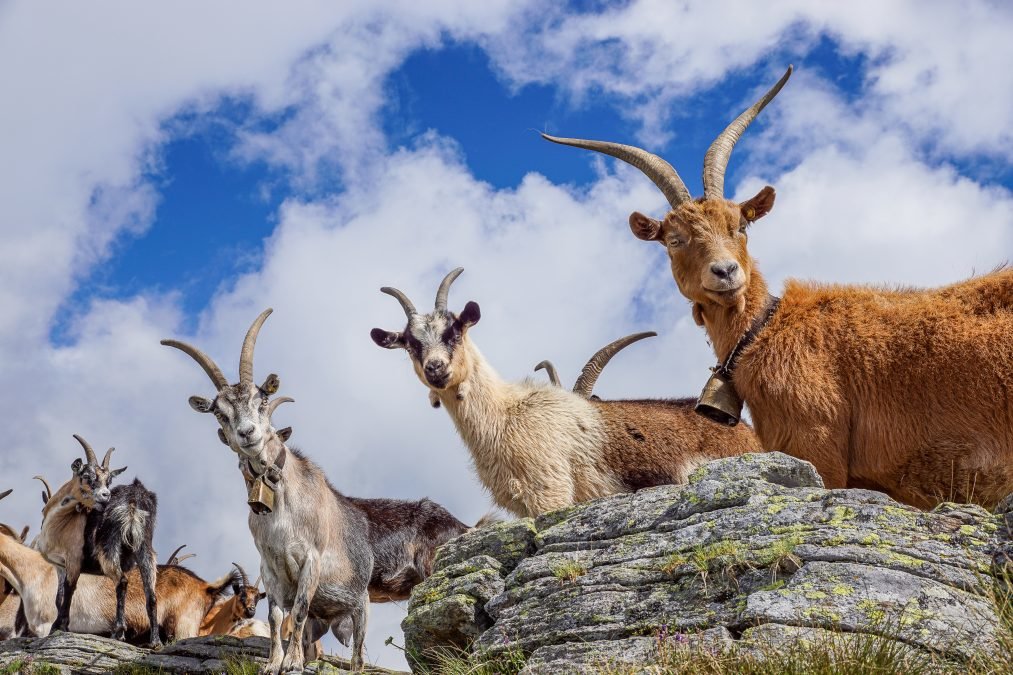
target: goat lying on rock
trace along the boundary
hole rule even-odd
[[[214,400],[193,396],[188,401],[195,411],[214,414],[220,425],[219,438],[240,456],[240,468],[258,499],[249,516],[249,527],[262,558],[261,571],[268,596],[271,649],[267,670],[271,674],[304,666],[303,642],[308,618],[318,620],[328,627],[350,622],[353,667],[362,667],[368,598],[380,601],[405,598],[413,586],[431,572],[433,555],[437,546],[470,528],[430,500],[412,501],[349,498],[337,491],[309,458],[284,444],[292,430],[275,430],[270,417],[284,398],[269,400],[279,387],[279,378],[272,373],[259,388],[253,381],[253,355],[258,332],[271,312],[269,308],[256,319],[246,335],[240,357],[239,384],[229,385],[221,370],[205,353],[180,341],[161,341],[188,354],[204,369],[218,390]],[[282,644],[283,609],[292,612],[293,636],[283,654]]]
[[[746,128],[788,80],[791,68],[765,96],[731,123],[710,146],[703,164],[704,197],[694,200],[676,171],[663,159],[639,148],[614,143],[545,136],[550,141],[605,153],[639,167],[667,196],[671,209],[661,222],[635,211],[629,222],[635,237],[665,246],[679,291],[693,303],[693,318],[704,327],[725,374],[748,407],[763,449],[781,451],[814,463],[829,488],[860,487],[882,490],[897,500],[925,508],[944,500],[976,502],[990,508],[1013,490],[1013,400],[1010,396],[1013,355],[1013,269],[1003,267],[979,277],[935,289],[901,289],[859,285],[835,285],[788,281],[781,299],[773,298],[747,247],[749,226],[772,210],[775,192],[770,185],[742,204],[724,198],[724,174],[733,147]]]
[[[409,322],[401,333],[374,328],[370,334],[377,346],[407,350],[417,376],[446,409],[470,451],[479,476],[499,506],[521,516],[532,516],[595,498],[661,484],[685,482],[695,468],[708,460],[759,450],[759,444],[748,427],[720,428],[693,413],[693,399],[593,401],[550,385],[526,381],[514,384],[502,381],[471,340],[469,331],[480,319],[479,304],[469,301],[458,316],[447,309],[449,287],[464,269],[458,267],[444,278],[437,293],[433,312],[420,314],[405,294],[393,287],[380,289],[400,302]]]

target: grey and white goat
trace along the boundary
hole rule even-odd
[[[437,547],[471,528],[432,500],[367,499],[344,496],[329,483],[321,470],[300,452],[285,445],[292,428],[275,430],[270,419],[276,407],[290,398],[269,399],[278,390],[280,379],[272,373],[259,388],[253,382],[253,355],[258,332],[272,310],[265,310],[254,322],[246,335],[240,358],[240,383],[230,386],[221,371],[207,355],[188,344],[168,339],[161,343],[185,351],[205,370],[219,391],[214,401],[192,396],[189,405],[199,412],[213,412],[220,423],[219,439],[240,455],[240,466],[249,483],[267,479],[273,490],[273,512],[249,515],[249,524],[262,559],[262,575],[268,595],[272,643],[269,672],[301,665],[308,619],[314,619],[314,641],[329,628],[345,641],[351,632],[353,664],[361,668],[367,609],[362,593],[371,601],[383,602],[406,599],[415,585],[430,575]],[[281,664],[282,608],[292,611],[292,636]]]

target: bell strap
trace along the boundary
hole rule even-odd
[[[755,317],[750,327],[740,338],[724,362],[719,364],[711,369],[714,373],[719,374],[731,379],[740,354],[746,348],[752,343],[774,315],[779,306],[781,299],[776,296],[769,294],[763,311]]]

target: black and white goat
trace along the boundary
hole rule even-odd
[[[116,617],[112,633],[114,639],[123,640],[126,632],[124,609],[128,585],[127,574],[136,567],[141,578],[151,630],[148,645],[153,648],[161,644],[158,631],[156,591],[157,567],[152,542],[157,509],[157,497],[136,478],[131,484],[109,488],[111,480],[126,469],[110,470],[109,463],[114,448],[108,449],[100,465],[91,447],[82,437],[74,435],[85,451],[86,460],[77,459],[72,463],[73,478],[52,495],[43,510],[43,525],[36,546],[50,562],[66,570],[62,601],[55,629],[68,630],[71,604],[81,572],[103,574],[116,584]]]
[[[267,512],[249,514],[249,525],[262,559],[261,573],[268,594],[271,650],[266,672],[303,668],[307,620],[313,618],[327,627],[351,626],[353,667],[361,668],[369,599],[384,601],[406,598],[412,587],[430,574],[436,547],[470,528],[434,502],[349,498],[337,491],[311,459],[286,445],[291,429],[275,430],[270,417],[283,398],[268,400],[279,388],[279,378],[272,373],[259,388],[253,381],[253,355],[258,332],[272,310],[267,309],[255,320],[246,335],[240,357],[239,384],[229,385],[220,368],[203,352],[185,343],[164,339],[162,343],[187,353],[204,369],[218,390],[214,400],[193,396],[188,401],[195,411],[214,414],[220,425],[219,438],[240,456],[240,466],[250,486],[265,482],[273,494],[273,509]],[[283,609],[291,611],[293,632],[286,651],[282,646]]]

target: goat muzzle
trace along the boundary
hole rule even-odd
[[[729,426],[736,426],[741,418],[743,403],[736,390],[730,377],[720,370],[716,370],[707,381],[695,407],[695,412],[721,424]]]

